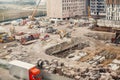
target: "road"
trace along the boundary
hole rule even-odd
[[[16,79],[10,75],[8,70],[1,68],[0,69],[0,80],[18,80]]]

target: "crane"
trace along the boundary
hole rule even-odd
[[[88,18],[91,18],[90,10],[91,12],[90,7],[91,6],[88,6]]]
[[[34,17],[37,11],[39,5],[41,1],[42,0],[39,0],[38,3],[35,8],[31,16],[30,17],[31,20],[35,20],[35,18]]]

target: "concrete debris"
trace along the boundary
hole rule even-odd
[[[67,58],[72,60],[77,61],[81,59],[83,57],[87,55],[87,53],[83,52],[81,52],[77,54],[71,54],[67,56]]]
[[[120,69],[120,60],[115,59],[112,61],[113,62],[108,65],[110,69],[111,68],[112,70],[116,70]]]
[[[65,66],[66,64],[62,62],[60,62],[57,60],[48,61],[46,60],[42,60],[40,59],[37,64],[38,64],[38,67],[43,69],[47,72],[57,74],[71,78],[76,80],[80,80],[84,79],[85,80],[119,80],[120,78],[117,72],[114,71],[108,68],[101,66],[96,67],[96,66],[91,67],[87,68],[84,68],[84,69],[81,67],[78,68],[72,67],[71,68],[69,64],[69,66]]]

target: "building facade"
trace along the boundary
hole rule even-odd
[[[97,15],[101,16],[105,16],[106,15],[105,4],[105,0],[90,0],[90,8],[91,12],[90,10],[92,16],[99,16]]]
[[[78,16],[84,15],[86,12],[85,13],[86,7],[86,0],[47,0],[47,15],[49,18],[53,18],[64,19],[73,17]]]
[[[106,0],[106,19],[109,20],[120,21],[120,0]]]

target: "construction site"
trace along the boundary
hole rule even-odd
[[[120,30],[117,26],[117,28],[100,27],[100,25],[98,28],[98,24],[100,24],[100,20],[97,24],[97,20],[92,18],[90,14],[85,18],[81,18],[77,19],[73,18],[66,20],[64,20],[52,19],[46,16],[40,17],[35,17],[37,10],[38,4],[32,14],[28,18],[22,19],[17,19],[9,21],[1,22],[0,25],[0,80],[120,80]],[[106,25],[109,24],[110,23],[106,23]]]

